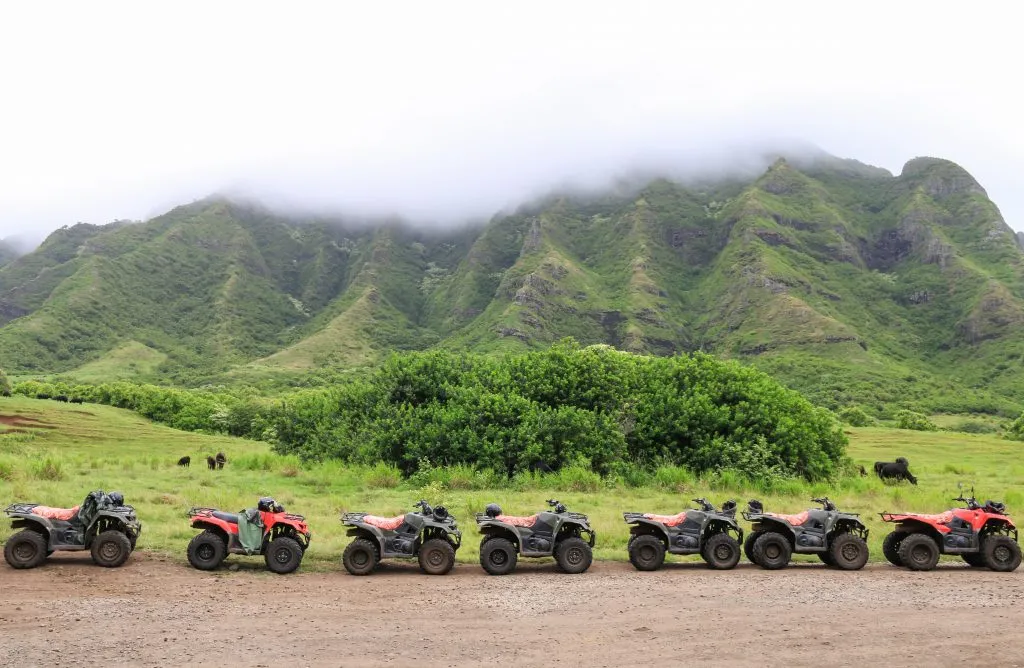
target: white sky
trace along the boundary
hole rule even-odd
[[[593,182],[646,162],[685,164],[711,149],[785,137],[811,142],[834,154],[900,171],[905,160],[921,154],[955,159],[979,179],[1013,228],[1024,229],[1024,194],[1018,186],[1024,167],[1020,65],[1024,64],[1018,21],[988,4],[929,2],[608,2],[477,2],[346,3],[194,2],[3,3],[0,21],[0,237],[17,232],[40,236],[63,224],[147,217],[223,188],[248,189],[270,200],[441,219],[481,216],[569,180]]]

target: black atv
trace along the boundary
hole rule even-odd
[[[753,524],[753,530],[744,543],[744,552],[750,561],[766,569],[781,569],[789,563],[792,553],[815,554],[827,565],[844,570],[860,570],[868,561],[867,528],[858,518],[858,514],[841,512],[827,497],[810,499],[822,505],[821,509],[810,509],[794,515],[788,515],[764,512],[762,503],[756,499],[750,501],[742,516]]]
[[[652,571],[662,567],[666,552],[681,555],[700,554],[707,564],[713,569],[730,569],[736,567],[741,555],[740,547],[744,533],[737,523],[735,517],[737,505],[734,500],[727,501],[720,510],[704,498],[692,499],[700,506],[700,510],[687,509],[676,515],[658,515],[647,513],[627,512],[623,514],[625,521],[632,525],[627,549],[630,561],[637,570]]]
[[[484,513],[476,513],[476,520],[483,537],[480,548],[480,562],[485,571],[492,575],[503,575],[514,571],[519,554],[525,557],[543,557],[554,556],[558,567],[566,573],[575,574],[585,572],[592,564],[592,551],[597,533],[590,527],[588,517],[581,513],[568,512],[565,505],[556,500],[548,500],[547,503],[554,511],[543,511],[527,517],[505,516],[498,504],[489,504]]]
[[[89,549],[94,563],[106,567],[118,567],[124,564],[135,547],[142,528],[132,506],[125,505],[123,495],[117,492],[106,494],[101,490],[90,492],[81,505],[71,508],[55,508],[33,503],[15,503],[5,509],[6,514],[13,519],[12,527],[21,530],[10,537],[5,544],[4,557],[9,565],[18,569],[37,567],[56,550],[76,551]]]
[[[354,575],[369,575],[382,558],[409,558],[418,557],[420,568],[425,573],[433,575],[445,575],[455,566],[456,550],[461,546],[461,533],[454,519],[443,506],[432,507],[423,499],[414,505],[422,510],[388,518],[360,512],[343,513],[341,520],[343,524],[350,527],[346,534],[356,538],[346,548],[343,555],[343,564],[347,571]]]

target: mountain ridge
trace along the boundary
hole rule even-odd
[[[730,177],[679,182],[657,177],[640,188],[548,195],[475,227],[427,230],[392,221],[377,225],[313,217],[295,219],[217,196],[182,206],[141,224],[78,225],[53,232],[39,248],[0,267],[0,366],[19,374],[62,373],[110,368],[113,375],[189,383],[258,378],[371,365],[391,350],[443,347],[497,353],[547,345],[566,336],[640,353],[665,355],[702,349],[755,364],[825,405],[867,404],[1010,413],[1024,407],[1024,383],[1015,379],[1024,359],[1024,235],[1011,231],[979,182],[951,160],[923,157],[909,159],[899,174],[848,159],[820,156],[813,159],[779,157],[754,178]],[[143,351],[147,370],[124,369],[125,351]]]

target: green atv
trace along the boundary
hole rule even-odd
[[[142,528],[132,506],[125,505],[123,495],[117,492],[106,494],[100,489],[89,493],[81,505],[71,508],[55,508],[33,503],[15,503],[5,509],[6,514],[13,519],[12,528],[21,530],[11,536],[5,544],[4,557],[10,566],[17,569],[33,568],[42,564],[54,551],[63,550],[71,551],[90,550],[93,561],[102,567],[118,567],[124,564],[134,549]]]

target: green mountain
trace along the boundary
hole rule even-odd
[[[553,195],[477,227],[424,231],[393,221],[371,225],[332,220],[299,220],[215,198],[181,207],[148,222],[62,228],[31,253],[0,267],[0,366],[19,374],[62,373],[87,379],[130,377],[188,382],[237,380],[307,374],[322,367],[345,369],[373,363],[389,350],[441,347],[496,352],[548,345],[563,337],[658,355],[701,349],[753,363],[831,407],[855,402],[880,411],[899,406],[955,411],[1018,412],[1024,405],[1024,250],[1024,246],[975,179],[954,163],[929,157],[910,160],[899,175],[853,161],[821,156],[814,159],[779,159],[758,176],[683,183],[655,180],[638,189],[594,195]]]

